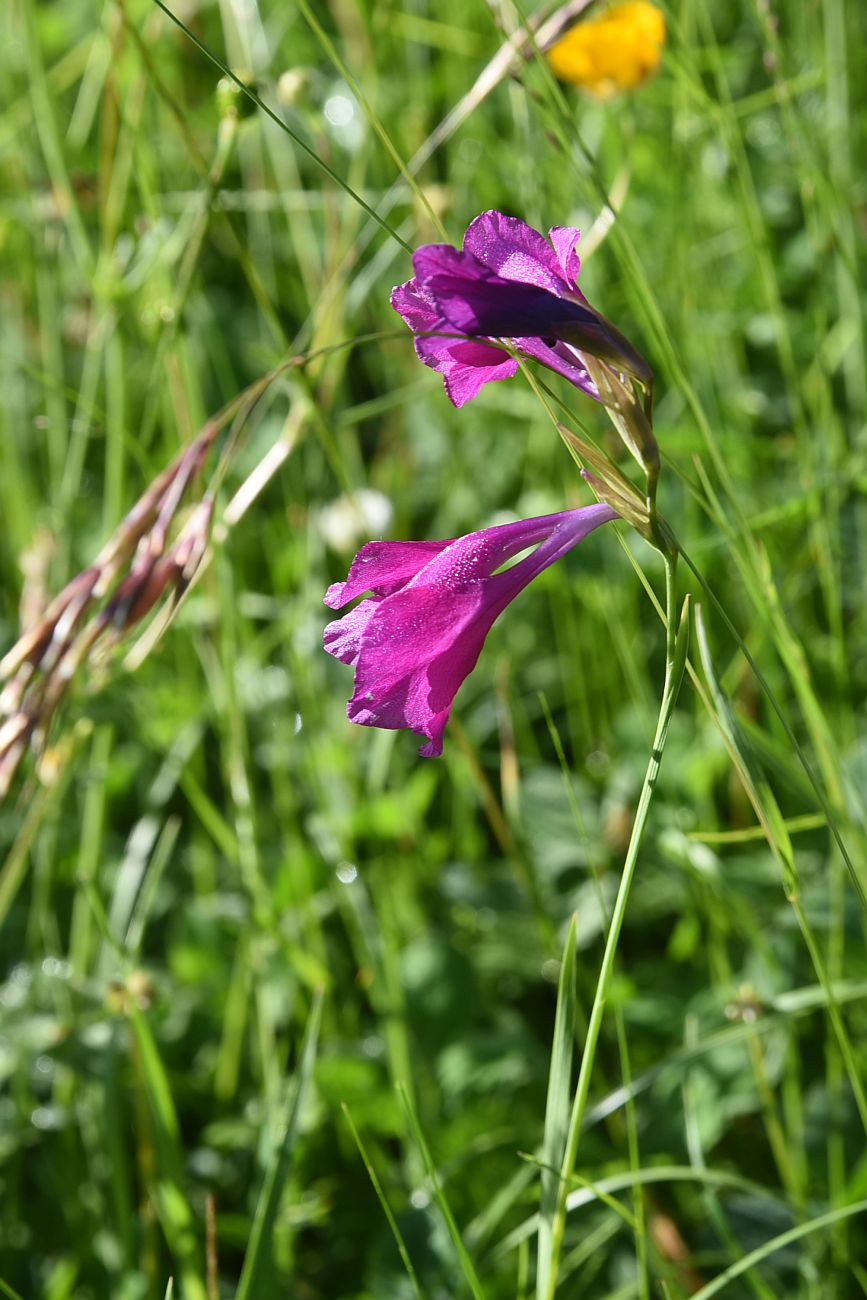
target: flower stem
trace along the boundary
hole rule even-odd
[[[675,578],[677,553],[664,553],[666,589],[666,670],[659,715],[651,752],[637,807],[621,878],[612,913],[585,1041],[560,1173],[560,1191],[552,1224],[549,1281],[545,1300],[553,1300],[556,1291],[558,1268],[565,1230],[568,1192],[575,1166],[583,1117],[589,1093],[591,1077],[613,971],[617,948],[665,744],[683,675],[686,656],[687,616],[685,611],[682,632],[678,633]]]

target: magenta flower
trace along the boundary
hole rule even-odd
[[[571,227],[552,227],[548,240],[522,221],[493,210],[479,215],[466,229],[462,251],[446,244],[422,246],[413,256],[414,278],[392,290],[391,304],[416,335],[415,349],[422,362],[444,375],[446,393],[457,408],[475,396],[487,382],[512,376],[518,367],[514,358],[488,340],[505,339],[523,356],[534,358],[561,375],[598,401],[601,397],[587,370],[585,353],[611,363],[618,369],[641,376],[648,368],[622,335],[592,308],[576,284],[580,266],[576,248],[581,232]]]
[[[330,586],[324,603],[334,610],[367,591],[373,594],[326,627],[323,637],[326,651],[355,669],[354,691],[346,712],[352,722],[389,729],[409,728],[428,739],[419,754],[432,757],[442,752],[443,735],[455,694],[476,663],[488,631],[504,608],[538,575],[600,525],[617,516],[608,506],[598,504],[485,529],[456,539],[437,541],[370,541],[355,556],[346,581]],[[503,564],[533,545],[536,549],[505,571],[497,572]]]

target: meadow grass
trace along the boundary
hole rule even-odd
[[[519,64],[485,95],[469,93],[525,12],[514,4],[171,2],[181,28],[152,0],[11,0],[0,10],[0,385],[0,648],[91,560],[158,473],[215,417],[271,371],[255,398],[231,409],[203,479],[217,491],[213,536],[201,574],[158,639],[137,628],[76,678],[41,755],[28,755],[0,812],[0,1293],[14,1297],[352,1300],[743,1297],[836,1300],[867,1294],[867,1123],[865,469],[867,372],[863,311],[867,10],[858,4],[674,0],[660,75],[635,93],[600,105],[555,82],[540,58]],[[441,760],[418,759],[412,736],[350,726],[343,713],[352,674],[322,653],[323,595],[367,536],[444,537],[590,500],[556,424],[627,464],[601,409],[549,374],[523,373],[454,411],[387,302],[418,243],[459,238],[469,219],[494,206],[537,226],[581,225],[584,292],[648,357],[656,373],[661,509],[683,548],[676,598],[692,593],[694,630],[616,949],[602,956],[652,743],[666,666],[661,559],[625,525],[594,536],[532,586],[499,621],[460,696]]]

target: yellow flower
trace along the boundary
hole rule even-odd
[[[597,98],[606,99],[621,91],[634,88],[649,78],[658,69],[665,32],[665,20],[661,11],[646,0],[616,4],[598,18],[579,22],[547,50],[547,58],[554,74],[561,80],[577,86]]]

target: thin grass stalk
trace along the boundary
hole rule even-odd
[[[558,1162],[562,1160],[568,1134],[569,1114],[569,1091],[575,1035],[576,992],[575,985],[577,914],[573,913],[567,933],[560,973],[546,1105],[541,1164],[538,1257],[536,1285],[537,1296],[544,1297],[549,1287],[552,1233],[559,1197]]]
[[[254,89],[246,84],[233,70],[198,38],[183,21],[160,0],[152,0],[158,7],[223,74],[292,140],[294,144],[304,152],[318,168],[364,210],[366,214],[409,253],[413,250],[392,226],[373,208],[299,135],[288,125],[284,119],[266,104]]]
[[[688,639],[689,605],[685,603],[679,631],[676,608],[676,556],[665,554],[666,600],[666,669],[658,722],[640,795],[617,895],[614,904],[592,1007],[572,1110],[566,1147],[562,1165],[560,1195],[551,1231],[551,1262],[546,1300],[553,1300],[556,1291],[558,1268],[565,1233],[567,1188],[575,1167],[581,1130],[618,944],[667,737],[685,668]]]
[[[644,1193],[638,1180],[633,1187],[633,1211],[637,1274],[640,1300],[651,1300],[648,1248],[648,1229]],[[630,1168],[638,1175],[641,1165],[637,1118],[633,1096],[628,1096],[625,1106],[627,1141]],[[623,1085],[629,1093],[632,1077],[630,1064],[628,1042],[622,1006],[618,1004],[615,1009],[615,1019]]]
[[[636,288],[650,327],[650,332],[665,355],[666,366],[695,420],[720,481],[733,505],[740,529],[750,548],[750,561],[756,564],[756,544],[725,459],[713,436],[709,419],[669,333],[657,296],[645,273],[634,244],[627,230],[619,223],[611,223],[615,245],[629,271],[629,278]],[[738,642],[761,688],[786,729],[796,754],[828,818],[831,829],[863,906],[867,911],[867,897],[830,806],[834,806],[838,817],[845,817],[847,810],[831,796],[827,797],[775,699],[766,678],[760,671],[739,637]],[[606,207],[610,206],[608,193],[599,173],[596,161],[581,139],[580,125],[545,63],[541,61],[547,89],[565,123],[553,118],[551,122],[553,136],[568,159],[572,157],[573,145],[577,145],[591,172],[591,188]],[[822,735],[821,716],[815,701],[811,699],[807,708],[807,719]],[[803,675],[795,671],[792,680],[803,705]],[[730,619],[725,618],[730,630],[737,636]],[[792,672],[792,664],[787,660],[787,671]],[[687,558],[687,562],[701,580],[697,571]],[[838,779],[835,768],[832,786]],[[821,756],[822,741],[817,746]]]
[[[406,1087],[398,1083],[397,1090],[408,1121],[408,1126],[422,1159],[432,1189],[433,1197],[439,1208],[454,1249],[463,1278],[475,1300],[485,1300],[485,1294],[473,1262],[465,1245],[444,1190],[414,1107]]]
[[[793,909],[818,980],[826,996],[829,1018],[837,1039],[862,1124],[867,1132],[867,1094],[849,1037],[820,951],[800,901],[800,884],[792,850],[777,801],[762,777],[753,778],[751,762],[738,737],[736,724],[728,704],[719,686],[710,653],[701,608],[696,606],[696,628],[698,645],[713,702],[716,720],[748,798],[763,826],[769,847],[780,868],[785,896]]]
[[[820,804],[830,831],[837,845],[862,908],[867,914],[867,893],[860,877],[859,872],[843,838],[831,803],[814,771],[764,674],[714,591],[687,553],[681,550],[684,562],[697,579],[730,633],[783,728]]]
[[[698,1100],[695,1094],[694,1071],[688,1068],[685,1074],[682,1088],[684,1123],[686,1144],[691,1164],[701,1176],[707,1175],[708,1169],[702,1147]],[[729,1223],[716,1189],[712,1184],[706,1184],[701,1191],[701,1197],[709,1220],[733,1262],[742,1257],[743,1249]],[[757,1300],[775,1300],[773,1293],[758,1273],[753,1270],[748,1270],[745,1280]],[[689,1016],[686,1021],[684,1046],[689,1050],[696,1046],[695,1031],[695,1017]]]
[[[856,1215],[867,1212],[867,1201],[863,1200],[854,1204],[836,1209],[797,1226],[771,1239],[747,1254],[694,1294],[693,1300],[708,1300],[721,1291],[732,1281],[754,1266],[791,1243],[808,1235],[839,1223]]]
[[[88,660],[104,659],[151,611],[164,594],[170,597],[164,620],[156,619],[127,657],[125,667],[136,668],[162,634],[209,555],[217,492],[238,449],[253,407],[278,377],[330,354],[399,333],[388,331],[355,337],[286,359],[239,393],[218,415],[208,420],[191,443],[148,486],[89,566],[74,576],[0,660],[0,802],[6,797],[28,751],[43,752],[57,709]],[[253,483],[243,501],[235,498],[217,528],[218,542],[293,448],[308,410],[305,406],[291,423],[288,449],[275,459],[268,453],[266,474],[256,469],[243,487]],[[184,497],[208,460],[219,432],[231,425],[208,485],[177,534],[170,540]]]
[[[324,995],[320,988],[314,994],[296,1069],[287,1089],[282,1117],[280,1142],[273,1154],[261,1188],[235,1300],[253,1300],[263,1294],[262,1283],[268,1290],[267,1275],[272,1253],[272,1236],[280,1201],[289,1172],[304,1099],[310,1084],[317,1051]]]
[[[411,1283],[417,1300],[425,1300],[405,1239],[368,1153],[363,1143],[348,1106],[342,1101],[341,1109],[349,1127],[353,1138],[391,1231],[400,1257]]]

